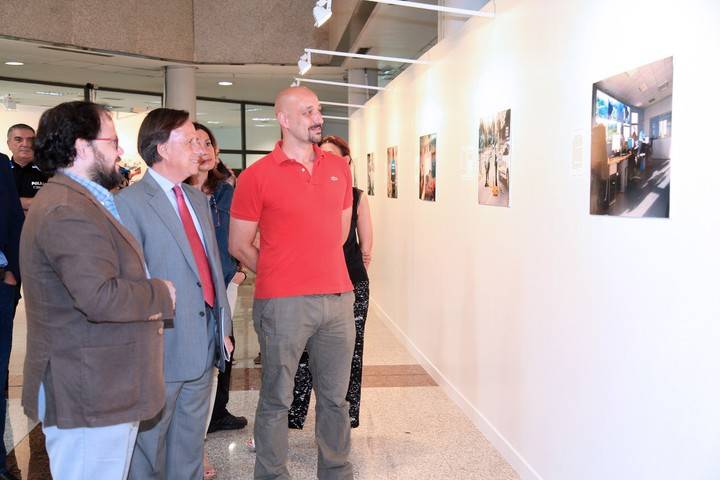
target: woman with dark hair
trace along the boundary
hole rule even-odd
[[[355,297],[354,310],[356,337],[351,369],[350,381],[346,398],[350,404],[349,411],[352,428],[359,427],[359,413],[361,393],[362,363],[364,332],[369,302],[369,280],[366,269],[370,265],[373,236],[369,206],[367,196],[359,189],[353,186],[353,201],[351,223],[349,234],[343,247],[349,276],[353,284]],[[308,409],[312,387],[312,377],[309,367],[310,361],[306,350],[302,355],[295,378],[294,399],[288,413],[288,424],[290,428],[302,429]],[[351,164],[350,150],[346,141],[336,136],[327,136],[320,141],[319,146],[324,150],[346,159]]]
[[[185,182],[200,190],[208,196],[218,245],[220,253],[222,268],[232,315],[237,299],[237,288],[245,280],[246,276],[237,260],[230,255],[228,249],[229,226],[230,218],[229,213],[234,191],[231,181],[232,175],[219,167],[220,163],[218,156],[219,148],[212,132],[202,124],[193,122],[204,153],[198,167],[199,173],[188,178]],[[217,376],[217,388],[213,388],[208,423],[208,433],[220,430],[242,429],[248,424],[244,416],[236,417],[227,410],[232,362],[232,358],[226,363],[225,370]],[[205,454],[204,480],[213,479],[216,473]],[[231,341],[235,344],[234,336],[231,335]]]

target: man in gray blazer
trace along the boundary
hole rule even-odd
[[[188,177],[198,172],[198,163],[202,151],[188,112],[162,108],[150,112],[141,125],[138,137],[138,149],[149,168],[143,179],[120,192],[117,197],[117,206],[123,222],[142,246],[150,275],[159,274],[173,282],[178,292],[175,317],[165,330],[164,353],[165,408],[159,416],[141,424],[131,464],[130,478],[141,480],[155,479],[194,480],[202,478],[203,443],[211,393],[211,374],[213,365],[223,366],[232,348],[230,340],[231,322],[218,249],[207,198],[201,192],[182,183]]]

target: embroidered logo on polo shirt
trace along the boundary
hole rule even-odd
[[[338,177],[334,176],[332,176],[331,175],[330,180],[334,182],[337,181],[338,181]]]

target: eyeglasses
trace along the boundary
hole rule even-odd
[[[106,141],[111,142],[116,150],[118,149],[119,144],[119,140],[117,137],[113,138],[103,138],[99,137],[94,139],[96,141]]]

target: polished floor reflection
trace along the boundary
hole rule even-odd
[[[519,478],[510,466],[397,340],[371,309],[366,331],[360,427],[352,430],[353,449],[351,458],[357,479],[457,479],[510,480]],[[258,351],[257,339],[252,327],[251,312],[253,287],[251,283],[241,287],[234,322],[237,345],[229,408],[233,414],[247,416],[249,424],[244,430],[215,432],[209,435],[206,444],[211,462],[217,471],[216,480],[245,479],[252,478],[254,455],[246,446],[246,441],[251,437],[260,379],[260,367],[252,362]],[[50,479],[48,461],[40,428],[27,420],[19,406],[25,343],[24,309],[20,308],[16,319],[10,370],[10,407],[5,439],[14,473],[21,479]],[[290,470],[294,479],[314,479],[317,456],[314,438],[314,404],[303,431],[290,430]]]

